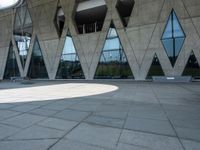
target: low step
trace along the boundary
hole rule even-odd
[[[190,76],[154,76],[152,77],[154,82],[191,82],[192,81],[192,77]]]

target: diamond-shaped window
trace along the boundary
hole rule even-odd
[[[118,12],[124,26],[125,27],[127,27],[129,20],[130,17],[134,6],[135,2],[134,0],[118,0],[116,6]]]
[[[24,1],[23,5],[17,8],[15,16],[14,29],[13,33],[14,35],[15,40],[19,53],[23,68],[25,65],[25,64],[27,57],[30,46],[31,39],[32,35],[32,22],[31,18],[26,1]]]
[[[63,7],[58,7],[56,11],[55,20],[54,18],[54,23],[56,27],[58,34],[59,37],[61,37],[65,22],[65,18],[63,9],[61,8]]]
[[[103,26],[104,21],[106,16],[107,10],[107,8],[105,0],[76,0],[76,6],[74,14],[75,14],[74,19],[77,29],[79,34],[91,33],[101,31]]]
[[[183,30],[176,14],[174,10],[172,10],[169,17],[163,34],[161,40],[164,47],[172,65],[173,66],[175,65],[177,58],[181,50],[184,43],[185,38],[186,38],[185,34]]]

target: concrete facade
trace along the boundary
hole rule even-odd
[[[28,5],[33,24],[33,31],[30,49],[24,69],[23,69],[15,43],[12,35],[13,27],[12,26],[16,10],[8,10],[0,12],[0,79],[3,79],[9,47],[10,41],[13,43],[19,69],[21,76],[26,76],[28,71],[29,66],[34,42],[37,35],[41,47],[43,56],[50,80],[55,78],[68,29],[72,35],[72,36],[82,67],[86,79],[91,80],[93,79],[104,44],[111,21],[113,21],[119,36],[133,74],[136,80],[145,80],[154,56],[156,52],[163,70],[166,76],[181,76],[190,55],[191,51],[193,51],[199,63],[200,61],[200,0],[135,0],[135,4],[127,27],[124,28],[116,7],[117,0],[106,0],[107,12],[103,27],[101,32],[86,34],[78,34],[74,21],[73,16],[75,9],[75,0],[60,0],[59,4],[63,9],[65,16],[65,23],[61,38],[58,36],[54,22],[54,18],[57,10],[58,0],[27,0]],[[167,20],[172,9],[175,10],[181,24],[186,35],[185,41],[181,51],[174,67],[172,67],[160,39],[163,33]]]

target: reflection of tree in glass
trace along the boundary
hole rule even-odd
[[[123,49],[119,38],[116,30],[112,22],[111,25],[111,26],[108,32],[108,34],[105,43],[100,59],[98,66],[96,71],[95,78],[133,78],[133,76],[127,60]]]

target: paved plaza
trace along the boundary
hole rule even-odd
[[[128,82],[96,81],[90,82],[48,81],[33,81],[33,84],[22,84],[18,82],[13,83],[9,82],[0,82],[0,150],[200,150],[200,83],[172,83]]]

